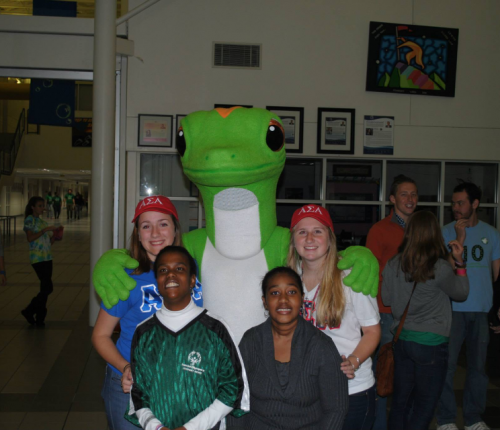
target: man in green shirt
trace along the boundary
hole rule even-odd
[[[53,214],[52,210],[53,206],[52,205],[53,199],[52,195],[50,191],[48,191],[46,196],[45,198],[46,202],[47,214],[47,218],[52,218]]]
[[[73,219],[75,218],[74,205],[74,197],[75,197],[72,193],[72,189],[68,189],[68,192],[64,197],[66,203],[67,213],[67,219]]]

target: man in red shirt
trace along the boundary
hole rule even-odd
[[[368,234],[366,246],[371,250],[377,259],[380,267],[379,278],[379,288],[377,298],[381,320],[381,338],[380,345],[390,342],[393,337],[390,331],[393,319],[390,307],[384,306],[381,297],[382,277],[382,273],[387,262],[398,253],[398,249],[403,239],[406,223],[415,210],[418,202],[418,192],[416,184],[414,180],[403,175],[395,177],[390,189],[390,200],[394,206],[389,215],[385,218],[373,225]],[[386,409],[387,407],[387,399],[377,396],[376,415],[376,419],[372,430],[387,430],[387,425]],[[377,356],[373,361],[374,369],[375,369]]]

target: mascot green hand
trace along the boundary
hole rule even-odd
[[[139,265],[138,261],[130,257],[126,250],[118,249],[114,249],[106,252],[101,256],[94,269],[92,277],[96,292],[101,298],[105,307],[109,309],[113,306],[117,304],[119,300],[124,301],[128,299],[131,290],[135,288],[136,283],[124,270],[124,268],[133,269],[137,268]]]
[[[183,234],[183,243],[198,263],[203,290],[204,306],[224,318],[238,341],[248,328],[259,324],[265,320],[261,302],[260,282],[267,271],[277,266],[285,264],[289,245],[290,230],[277,226],[276,209],[276,191],[278,180],[285,164],[284,133],[280,118],[271,112],[255,108],[249,109],[237,108],[195,112],[184,118],[177,136],[177,148],[180,154],[184,173],[198,188],[202,196],[205,211],[206,227]],[[354,287],[366,294],[373,293],[372,283],[378,280],[378,262],[366,249],[364,253],[347,253],[343,261],[346,266],[356,261],[349,277],[355,279]],[[100,282],[105,272],[101,269],[93,280],[99,295],[106,296],[108,303],[119,295],[109,281]]]
[[[376,258],[369,249],[361,246],[352,246],[338,253],[342,258],[337,265],[340,270],[346,270],[352,267],[351,273],[343,279],[344,284],[350,287],[354,291],[366,295],[370,295],[375,298],[377,296],[379,280],[379,265]]]

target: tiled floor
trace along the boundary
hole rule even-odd
[[[19,313],[38,291],[38,279],[29,263],[28,246],[22,228],[22,220],[18,219],[17,232],[10,237],[4,237],[5,257],[9,285],[0,288],[0,429],[5,430],[103,430],[107,429],[106,419],[100,394],[104,373],[104,363],[90,344],[91,329],[88,325],[90,222],[86,216],[83,220],[68,222],[63,218],[61,222],[65,225],[64,240],[53,245],[54,263],[54,291],[49,298],[46,325],[44,329],[29,326]],[[500,359],[498,351],[500,335],[491,342],[488,368],[490,383],[485,421],[491,426],[500,429]],[[464,372],[462,367],[458,373],[455,382],[457,401],[461,403],[463,392]],[[464,425],[459,421],[460,429]]]

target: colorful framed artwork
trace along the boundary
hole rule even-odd
[[[375,22],[370,22],[368,58],[366,86],[367,91],[428,95],[446,97],[455,97],[455,91],[459,29],[422,26],[415,25]]]

